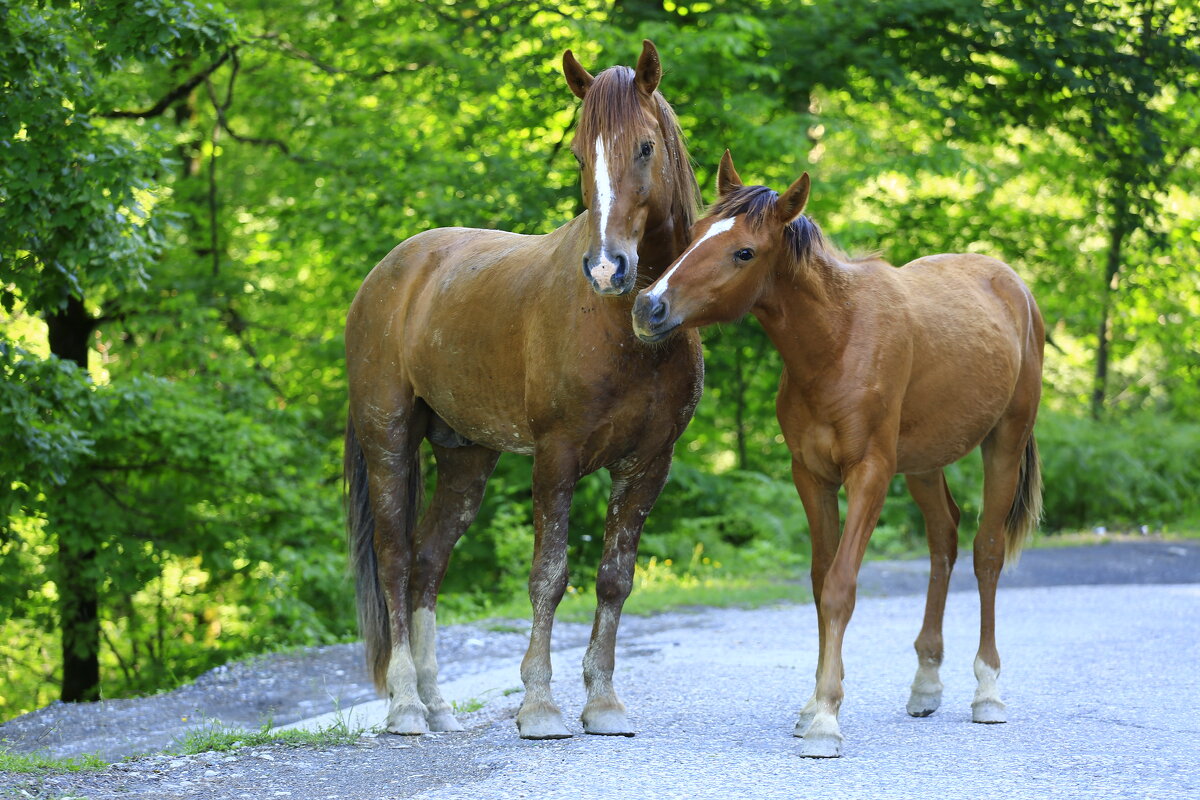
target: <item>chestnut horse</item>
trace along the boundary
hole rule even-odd
[[[1041,315],[1027,287],[1006,264],[972,253],[922,257],[898,269],[874,258],[850,260],[827,244],[818,226],[802,214],[810,190],[807,172],[781,196],[762,186],[743,186],[727,150],[718,174],[719,201],[710,214],[696,224],[694,241],[657,282],[639,294],[634,309],[634,329],[645,342],[669,342],[672,332],[736,319],[752,311],[781,354],[784,366],[777,398],[777,415],[792,458],[792,474],[809,522],[813,550],[812,579],[818,614],[820,647],[815,692],[802,711],[794,734],[803,737],[803,755],[818,757],[840,756],[843,740],[837,718],[843,695],[842,640],[855,603],[857,572],[894,475],[901,472],[924,517],[932,564],[923,626],[915,644],[919,664],[906,710],[915,717],[933,714],[941,701],[942,621],[950,573],[956,557],[959,514],[942,469],[982,444],[985,497],[973,554],[981,604],[981,637],[974,668],[978,683],[973,703],[974,722],[1005,722],[1005,708],[996,689],[1000,663],[994,636],[994,596],[1003,561],[1015,558],[1041,513],[1041,478],[1033,428],[1040,396],[1044,333]],[[838,490],[844,484],[849,498],[845,524],[839,541]]]
[[[603,549],[596,582],[598,609],[582,669],[588,697],[581,719],[588,734],[634,735],[612,683],[615,638],[623,603],[631,590],[637,545],[646,518],[665,484],[675,441],[689,422],[701,391],[703,367],[698,335],[680,338],[666,347],[648,347],[633,335],[629,322],[637,273],[654,278],[681,252],[698,207],[698,189],[674,114],[657,90],[661,69],[655,48],[647,40],[636,68],[614,67],[592,77],[567,50],[562,61],[568,85],[584,102],[572,147],[582,167],[582,192],[587,211],[546,236],[461,228],[428,230],[399,244],[368,274],[350,308],[346,329],[349,417],[344,446],[351,556],[356,577],[360,626],[375,683],[390,696],[387,729],[399,735],[462,729],[436,685],[435,602],[453,546],[478,512],[484,489],[501,451],[532,455],[535,538],[529,589],[534,621],[521,673],[526,692],[516,721],[521,738],[539,739],[571,736],[551,695],[550,637],[554,614],[567,585],[568,512],[579,478],[605,466],[613,476]],[[421,488],[419,446],[428,439],[436,461],[436,490],[418,523]]]

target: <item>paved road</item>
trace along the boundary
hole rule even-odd
[[[919,565],[876,565],[864,572],[866,595],[860,600],[846,640],[845,758],[829,761],[801,760],[792,731],[796,712],[810,691],[816,652],[815,612],[811,605],[754,610],[711,610],[667,617],[671,623],[624,638],[618,656],[618,686],[641,732],[633,739],[582,736],[558,742],[522,742],[512,721],[521,695],[501,692],[518,684],[516,659],[492,662],[486,671],[454,681],[449,696],[487,699],[487,707],[466,717],[467,733],[414,739],[386,735],[332,750],[250,750],[117,768],[91,779],[91,789],[74,777],[19,785],[34,796],[110,798],[422,798],[426,800],[528,798],[896,798],[1140,798],[1196,800],[1200,793],[1200,547],[1156,544],[1135,553],[1166,559],[1151,577],[1166,576],[1177,583],[1062,585],[1000,589],[998,639],[1005,666],[1000,684],[1011,715],[1007,725],[983,726],[970,723],[971,665],[977,642],[978,604],[974,591],[952,594],[946,616],[945,696],[942,710],[928,719],[910,719],[903,710],[915,662],[911,646],[924,604],[896,575],[917,574],[915,589],[923,588]],[[1097,554],[1067,550],[1030,552],[1021,571],[1002,579],[1002,586],[1023,583],[1019,575],[1044,569],[1040,582],[1081,583],[1069,574]],[[574,648],[555,655],[556,694],[568,717],[576,717],[584,701],[578,670],[582,649]],[[1101,561],[1131,563],[1135,557],[1114,546]],[[0,791],[17,786],[0,778]]]
[[[806,698],[815,664],[815,614],[812,607],[704,613],[702,626],[629,642],[620,658],[619,681],[642,732],[635,740],[580,737],[560,743],[519,743],[509,719],[489,726],[470,743],[477,764],[489,770],[415,795],[422,798],[734,797],[995,798],[1200,798],[1200,635],[1200,587],[1163,585],[1016,589],[1002,592],[999,641],[1005,665],[1001,686],[1011,709],[1008,725],[983,726],[970,723],[978,606],[972,594],[953,596],[946,623],[947,658],[944,708],[929,719],[910,719],[903,710],[915,662],[909,645],[923,610],[918,597],[862,600],[846,640],[847,697],[842,714],[846,756],[836,762],[798,759],[798,741],[790,736],[797,709]],[[559,693],[564,707],[577,714],[583,700],[573,659],[563,659]]]
[[[1004,578],[999,604],[999,643],[1004,663],[1002,686],[1012,721],[1000,727],[971,724],[970,705],[975,683],[971,669],[978,636],[978,604],[968,553],[956,568],[946,621],[945,697],[942,711],[927,719],[912,719],[903,710],[916,661],[910,644],[920,625],[927,568],[922,562],[876,563],[865,568],[861,598],[846,640],[847,697],[841,717],[847,752],[838,762],[798,759],[798,741],[791,736],[796,712],[810,690],[816,655],[816,612],[811,605],[752,611],[707,611],[680,627],[626,641],[619,654],[618,684],[642,732],[634,740],[582,736],[558,743],[520,742],[511,721],[519,696],[508,699],[508,715],[472,736],[473,773],[415,795],[422,798],[735,797],[946,797],[1200,798],[1200,585],[1163,585],[1163,581],[1200,581],[1200,549],[1190,545],[1140,544],[1035,551]],[[578,677],[579,649],[556,658],[557,693],[567,715],[577,714],[584,700]]]

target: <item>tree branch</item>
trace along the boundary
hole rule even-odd
[[[278,149],[288,158],[299,163],[313,163],[312,160],[293,155],[288,145],[281,140],[272,138],[253,137],[240,135],[230,128],[225,112],[228,106],[229,97],[226,104],[219,103],[211,82],[206,80],[205,85],[217,117],[219,127],[229,134],[231,138],[241,143],[274,147]]]
[[[371,82],[378,80],[391,75],[410,70],[404,69],[383,68],[370,72],[358,72],[337,67],[298,47],[285,39],[277,37],[262,37],[274,42],[279,49],[299,59],[309,63],[329,75],[347,75]],[[421,64],[420,66],[427,66],[427,64]]]
[[[251,359],[254,367],[266,385],[281,398],[287,399],[287,395],[275,381],[269,371],[262,362],[256,349],[244,334],[250,324],[234,308],[231,302],[227,302],[226,307],[227,316],[226,321],[226,326],[237,338],[242,348]]]
[[[188,94],[197,86],[204,81],[233,55],[235,48],[231,48],[223,53],[215,62],[183,83],[171,90],[148,109],[135,111],[123,110],[118,110],[102,113],[97,116],[107,118],[144,118],[158,116],[166,112],[171,105]]]

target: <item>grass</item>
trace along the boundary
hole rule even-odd
[[[219,724],[212,724],[207,728],[190,732],[177,742],[172,750],[181,756],[213,751],[222,752],[247,747],[266,745],[278,745],[294,747],[310,746],[319,747],[353,744],[364,734],[364,729],[351,729],[345,721],[341,721],[327,728],[316,731],[295,730],[272,731],[269,723],[254,731],[226,727]]]
[[[461,702],[453,701],[450,704],[452,709],[455,714],[462,714],[471,713],[479,710],[486,706],[487,701],[481,698],[471,698]]]
[[[812,599],[806,580],[797,580],[807,575],[806,569],[799,572],[766,568],[760,563],[739,564],[732,569],[703,555],[703,547],[696,546],[689,564],[675,565],[671,559],[649,559],[635,568],[634,586],[622,613],[643,616],[675,610],[703,607],[731,607],[754,608],[780,603],[808,602]],[[530,613],[528,596],[522,591],[484,606],[456,607],[453,601],[438,606],[439,625],[479,622],[482,617],[488,620],[484,627],[490,631],[528,634],[528,625],[514,622],[528,618]],[[592,620],[596,607],[593,587],[570,585],[556,612],[556,620],[587,623]]]
[[[721,565],[703,557],[699,548],[688,565],[677,565],[652,558],[636,567],[634,588],[624,607],[624,614],[646,615],[699,607],[731,607],[754,608],[781,603],[799,603],[812,601],[806,564],[791,564],[789,568],[765,568],[759,559],[745,564]],[[452,602],[439,607],[439,624],[471,623],[486,619],[485,629],[496,632],[528,633],[528,626],[514,622],[530,617],[529,600],[523,591],[483,607],[475,606],[461,610],[455,609]],[[1107,542],[1125,540],[1200,540],[1200,528],[1143,533],[1114,531],[1099,534],[1094,531],[1039,533],[1027,544],[1026,548],[1053,548],[1102,545]],[[555,619],[572,622],[591,622],[596,605],[593,588],[571,585],[559,606]],[[867,560],[928,558],[924,539],[905,536],[884,548],[868,551]]]
[[[0,749],[0,771],[22,773],[70,772],[100,771],[109,765],[97,756],[89,754],[74,758],[55,758],[43,753],[16,753],[6,749]]]
[[[1180,530],[1160,530],[1143,533],[1135,530],[1118,528],[1100,532],[1096,529],[1079,531],[1064,531],[1052,533],[1038,532],[1026,545],[1026,549],[1053,549],[1077,547],[1100,546],[1113,542],[1150,541],[1168,542],[1175,541],[1200,541],[1200,528]]]

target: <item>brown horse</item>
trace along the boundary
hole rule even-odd
[[[840,756],[843,737],[836,719],[843,696],[842,640],[855,603],[857,572],[893,476],[901,472],[924,517],[932,564],[924,623],[915,644],[919,664],[907,709],[912,716],[928,716],[941,701],[942,621],[950,573],[956,557],[959,511],[947,487],[942,469],[982,444],[985,479],[983,509],[973,551],[981,603],[981,638],[974,668],[978,683],[973,705],[974,722],[1005,722],[1005,707],[996,688],[1000,665],[994,637],[994,593],[1004,560],[1015,558],[1041,512],[1041,478],[1033,428],[1040,396],[1044,333],[1041,315],[1028,289],[1010,268],[995,259],[967,253],[923,257],[897,269],[875,258],[852,261],[828,245],[817,225],[801,214],[810,191],[807,172],[781,196],[762,186],[743,187],[727,150],[719,168],[717,206],[695,227],[693,243],[655,284],[638,294],[633,327],[645,342],[669,341],[671,332],[736,319],[752,311],[782,355],[784,367],[777,398],[777,415],[792,458],[793,479],[807,513],[813,549],[812,580],[818,610],[820,647],[815,690],[795,726],[806,756]],[[845,525],[839,542],[838,490],[844,483],[849,498]]]
[[[656,89],[662,74],[656,50],[647,40],[636,68],[614,67],[592,77],[567,50],[563,62],[567,83],[584,104],[572,147],[582,167],[582,189],[587,211],[546,236],[528,236],[492,230],[449,228],[426,231],[399,244],[368,274],[349,311],[345,337],[350,400],[345,449],[350,545],[356,578],[360,625],[375,683],[390,696],[387,729],[400,735],[462,729],[438,690],[435,645],[435,603],[452,548],[477,513],[486,484],[501,450],[532,455],[535,540],[529,587],[534,623],[520,674],[527,690],[516,722],[522,738],[570,737],[551,695],[550,639],[554,613],[567,585],[567,522],[574,487],[581,477],[605,466],[613,479],[596,587],[598,606],[583,669],[588,698],[581,717],[586,733],[634,735],[612,683],[615,637],[623,603],[630,592],[640,531],[666,480],[674,443],[689,421],[701,391],[703,369],[698,336],[682,337],[666,347],[648,347],[633,336],[629,321],[638,271],[653,279],[681,252],[698,206],[698,189],[673,111]],[[419,523],[421,439],[429,440],[436,460],[437,488]]]

